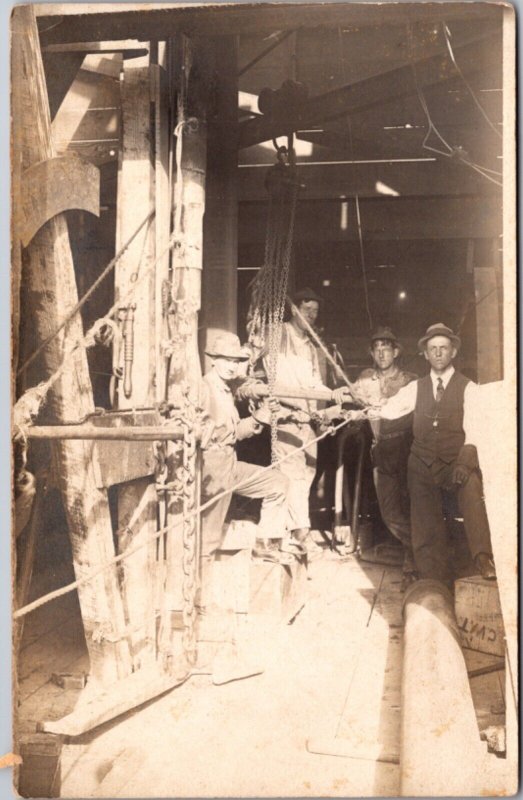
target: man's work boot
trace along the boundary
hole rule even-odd
[[[497,579],[494,562],[492,556],[487,553],[483,552],[476,555],[474,559],[474,566],[477,571],[484,579],[493,581]]]

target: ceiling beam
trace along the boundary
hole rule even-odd
[[[382,198],[388,196],[410,197],[499,194],[501,189],[468,167],[456,162],[448,163],[448,159],[433,159],[413,161],[403,160],[378,163],[367,162],[357,163],[334,162],[308,165],[306,161],[301,163],[298,170],[299,181],[304,187],[299,194],[300,200],[328,200],[342,197],[353,197],[357,193],[360,198],[367,197]],[[266,167],[240,167],[239,172],[238,192],[240,201],[257,201],[268,197],[265,187]]]
[[[305,102],[292,114],[273,118],[259,117],[240,123],[239,130],[239,148],[247,147],[285,135],[292,131],[301,129],[348,114],[358,113],[383,104],[394,102],[399,98],[415,94],[416,86],[412,66],[408,64],[377,76],[350,84],[312,98]],[[416,70],[420,86],[426,87],[456,78],[456,72],[446,52],[416,62]],[[455,48],[454,52],[462,71],[468,75],[478,69],[478,50],[488,47],[490,52],[497,52],[500,36],[496,34],[478,38],[475,42]]]
[[[473,197],[446,198],[427,197],[423,199],[402,197],[364,198],[360,201],[361,221],[364,239],[438,239],[498,237],[502,231],[501,198],[496,196],[479,198]],[[296,242],[329,242],[358,240],[358,235],[354,203],[348,202],[344,211],[341,202],[300,201],[297,212],[294,237]],[[241,244],[263,241],[265,237],[266,202],[241,203],[239,207],[239,240]]]
[[[240,34],[257,34],[301,26],[318,27],[391,25],[411,22],[462,19],[489,19],[494,25],[502,17],[502,8],[493,4],[461,2],[380,3],[376,2],[326,3],[277,3],[252,4],[226,3],[179,4],[159,3],[147,8],[142,4],[125,4],[123,11],[117,4],[35,4],[35,10],[43,44],[63,42],[98,41],[136,38],[142,41],[162,40],[181,32],[188,35],[213,36]]]

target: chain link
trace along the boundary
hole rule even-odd
[[[259,272],[252,290],[251,317],[249,325],[249,340],[259,350],[264,349],[269,392],[269,400],[273,399],[281,341],[281,337],[293,243],[297,195],[299,186],[296,177],[295,156],[292,148],[287,152],[285,148],[278,148],[278,165],[272,167],[267,179],[267,186],[269,193],[269,200],[264,262],[263,266]],[[271,412],[271,462],[276,464],[277,418],[276,412]],[[283,163],[283,151],[285,149],[288,163]]]
[[[197,525],[195,512],[196,504],[196,441],[194,433],[194,424],[196,417],[196,410],[190,402],[187,390],[184,395],[185,403],[183,418],[183,426],[184,430],[182,463],[183,499],[183,584],[182,588],[183,596],[183,618],[184,630],[182,639],[185,655],[190,666],[195,666],[197,655],[196,620],[195,599],[197,587],[197,573],[198,569],[197,548]]]

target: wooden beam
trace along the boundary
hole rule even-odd
[[[80,579],[114,556],[113,535],[107,493],[96,488],[95,456],[91,442],[64,442],[56,445],[53,451],[67,520],[76,579]],[[43,340],[78,300],[73,264],[66,221],[61,213],[52,219],[38,232],[24,252],[25,290],[24,303],[39,341]],[[116,569],[108,569],[80,587],[78,593],[90,661],[92,686],[111,683],[129,674],[131,667],[128,643],[125,638],[110,642],[106,636],[123,628],[123,610]],[[13,12],[13,49],[20,49],[24,68],[13,85],[21,94],[23,136],[18,153],[24,168],[54,156],[51,140],[50,116],[33,6],[18,6]],[[95,410],[85,348],[77,347],[58,383],[51,389],[46,406],[50,419],[58,423],[73,418],[81,419]],[[40,372],[31,371],[32,376],[48,377],[61,365],[66,354],[83,336],[81,319],[77,315],[42,353]]]
[[[370,239],[438,239],[498,237],[501,230],[501,200],[495,197],[475,198],[471,197],[435,198],[368,198],[360,201],[363,236]],[[302,201],[298,206],[294,238],[296,242],[318,242],[357,241],[358,235],[353,201],[346,201],[346,211],[342,210],[342,201],[330,202]],[[241,203],[239,211],[239,244],[263,241],[265,236],[266,205],[262,203]]]
[[[307,128],[326,120],[334,119],[342,115],[358,113],[384,103],[395,101],[397,98],[416,94],[416,84],[411,64],[375,76],[307,100],[291,115],[276,118],[260,117],[240,123],[239,148],[246,147],[284,135],[291,131]],[[455,77],[455,69],[450,62],[449,55],[444,53],[416,62],[418,81],[423,88]],[[499,36],[480,37],[476,42],[455,49],[455,56],[459,59],[461,70],[467,74],[477,68],[478,46],[491,41],[493,49]]]
[[[215,115],[209,122],[206,191],[206,210],[204,218],[202,302],[201,326],[205,328],[204,350],[218,330],[236,331],[237,319],[237,220],[238,187],[237,148],[234,134],[237,106],[238,89],[237,76],[237,49],[234,37],[214,38],[209,44],[213,51],[217,78]]]
[[[501,363],[502,350],[501,341],[500,306],[497,270],[491,267],[474,267],[474,280],[477,346],[477,363],[478,367],[477,380],[481,384],[500,380],[502,376]]]
[[[181,32],[201,36],[228,36],[234,34],[258,34],[262,31],[286,30],[297,25],[315,27],[346,25],[383,25],[432,20],[437,21],[462,18],[469,19],[488,19],[493,23],[499,21],[503,9],[490,5],[471,6],[468,2],[411,4],[367,2],[352,2],[348,4],[330,3],[296,5],[291,3],[279,3],[239,4],[229,3],[195,6],[191,4],[156,4],[146,11],[143,4],[127,4],[124,11],[115,11],[115,5],[94,5],[43,4],[37,7],[43,43],[116,40],[121,39],[162,40]],[[62,17],[60,24],[54,26],[56,14]]]
[[[298,178],[303,187],[299,194],[299,200],[328,200],[354,196],[380,198],[387,196],[413,197],[480,195],[499,195],[499,188],[463,164],[440,159],[423,161],[423,155],[420,160],[376,163],[345,163],[336,161],[310,165],[306,162],[299,165]],[[268,197],[265,182],[267,167],[245,167],[239,169],[239,202],[261,201]]]
[[[120,248],[136,228],[137,221],[146,217],[154,207],[155,147],[151,126],[151,92],[152,78],[150,66],[128,60],[123,66],[121,109],[122,117],[122,147],[118,177],[116,251]],[[134,306],[132,328],[133,341],[131,361],[126,361],[122,347],[119,366],[124,370],[124,378],[117,381],[116,400],[119,409],[150,406],[156,399],[154,383],[156,347],[155,312],[155,274],[149,270],[156,259],[155,220],[141,231],[115,267],[115,298],[127,296],[132,287],[133,276],[149,273],[133,297],[125,301],[127,310]],[[156,542],[150,542],[121,563],[122,584],[127,620],[131,627],[133,668],[137,670],[156,661],[156,622],[154,602],[154,580],[156,576]],[[119,552],[125,552],[151,537],[156,529],[156,493],[151,477],[144,477],[118,486],[118,530],[125,534],[118,537]]]

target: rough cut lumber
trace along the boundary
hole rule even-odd
[[[60,478],[60,488],[67,519],[76,578],[81,578],[114,555],[111,520],[106,492],[96,488],[93,445],[85,441],[57,443],[54,452]],[[24,253],[24,265],[26,292],[24,299],[39,341],[47,337],[78,299],[67,226],[63,215],[57,215],[40,230]],[[107,642],[106,632],[115,633],[124,626],[123,608],[115,569],[108,569],[78,590],[84,628],[91,664],[91,680],[107,684],[129,674],[131,666],[127,641]],[[33,6],[20,6],[13,11],[13,48],[21,48],[26,80],[21,81],[24,138],[20,144],[23,168],[54,156],[51,140],[50,117]],[[50,392],[47,408],[52,419],[57,422],[83,417],[95,411],[85,349],[79,346],[70,359],[68,367]],[[60,366],[67,350],[82,337],[81,321],[78,316],[49,345],[42,354],[43,375],[49,376]]]
[[[154,209],[154,141],[151,129],[151,68],[141,60],[124,62],[122,88],[122,152],[118,176],[116,250],[120,248],[140,223]],[[149,406],[157,399],[154,387],[155,363],[155,275],[152,266],[155,260],[155,220],[145,226],[115,267],[115,298],[126,297],[124,305],[135,304],[133,328],[134,345],[132,362],[124,365],[124,342],[119,366],[129,370],[127,378],[117,381],[116,400],[119,409]],[[122,583],[127,620],[131,627],[133,665],[135,670],[155,661],[156,633],[153,582],[156,571],[156,542],[152,542],[122,562]],[[122,552],[137,545],[144,539],[150,539],[156,529],[156,492],[150,477],[143,477],[119,487],[118,492],[118,550]],[[140,289],[131,297],[127,297],[138,274],[141,279],[148,270],[148,275],[140,283]]]

